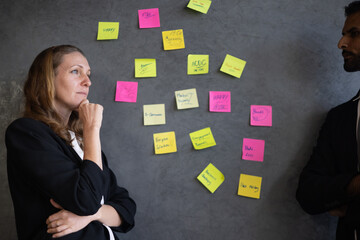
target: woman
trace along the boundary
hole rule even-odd
[[[63,45],[45,49],[36,57],[30,69],[24,87],[25,101],[25,108],[24,117],[16,120],[9,126],[6,132],[7,161],[9,185],[15,210],[16,226],[19,239],[49,239],[59,237],[63,239],[118,239],[112,231],[126,232],[133,228],[136,206],[134,202],[129,196],[127,190],[118,186],[114,174],[109,168],[105,155],[101,152],[100,133],[103,109],[100,105],[91,103],[87,100],[90,84],[90,68],[86,58],[80,49],[69,45]]]

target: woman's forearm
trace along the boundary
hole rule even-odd
[[[116,210],[111,206],[105,204],[101,206],[99,210],[94,216],[95,219],[93,220],[96,220],[110,227],[118,227],[120,226],[122,222],[120,217]]]
[[[100,131],[101,130],[93,127],[89,129],[84,129],[83,134],[83,140],[84,160],[88,160],[92,161],[98,165],[102,170],[103,168],[102,163],[101,152]]]

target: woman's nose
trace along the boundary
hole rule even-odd
[[[90,77],[86,74],[84,74],[84,77],[82,82],[83,84],[84,85],[88,87],[92,86],[91,85],[91,82]]]

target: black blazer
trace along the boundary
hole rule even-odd
[[[118,186],[114,173],[109,169],[106,157],[102,153],[103,171],[94,162],[87,160],[82,160],[72,148],[46,125],[39,121],[28,118],[20,118],[11,123],[6,132],[7,162],[8,177],[10,190],[14,206],[18,239],[51,239],[51,235],[47,234],[46,219],[52,214],[59,211],[50,204],[50,197],[65,209],[79,215],[90,215],[96,213],[100,207],[100,199],[104,196],[105,203],[114,207],[122,219],[121,227],[111,229],[117,231],[126,232],[133,228],[136,209],[135,203],[129,196],[127,190]],[[60,239],[108,239],[107,229],[99,222],[95,221],[80,231],[68,235]]]
[[[357,168],[358,160],[356,135],[357,109],[358,101],[353,99],[330,110],[322,127],[315,147],[309,161],[303,170],[300,176],[299,183],[296,195],[298,201],[303,209],[310,214],[319,214],[346,205],[348,206],[347,212],[346,216],[339,219],[337,231],[337,239],[354,239],[354,228],[360,233],[360,202],[359,197],[352,197],[348,196],[346,189],[351,180],[358,174]]]

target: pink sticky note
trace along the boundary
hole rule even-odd
[[[160,27],[160,23],[159,10],[158,8],[154,8],[150,9],[146,9],[138,10],[139,24],[139,28],[153,28]]]
[[[242,159],[247,160],[255,161],[259,161],[262,162],[264,157],[264,155],[265,141],[263,140],[252,139],[244,138],[243,140],[242,155]]]
[[[121,81],[117,81],[117,83],[115,101],[126,102],[136,102],[137,100],[138,82],[131,82]]]
[[[231,95],[230,91],[210,91],[209,94],[209,111],[212,112],[231,112]]]
[[[250,124],[253,126],[272,126],[272,108],[271,106],[257,105],[251,105],[251,112],[250,117],[251,119]]]

